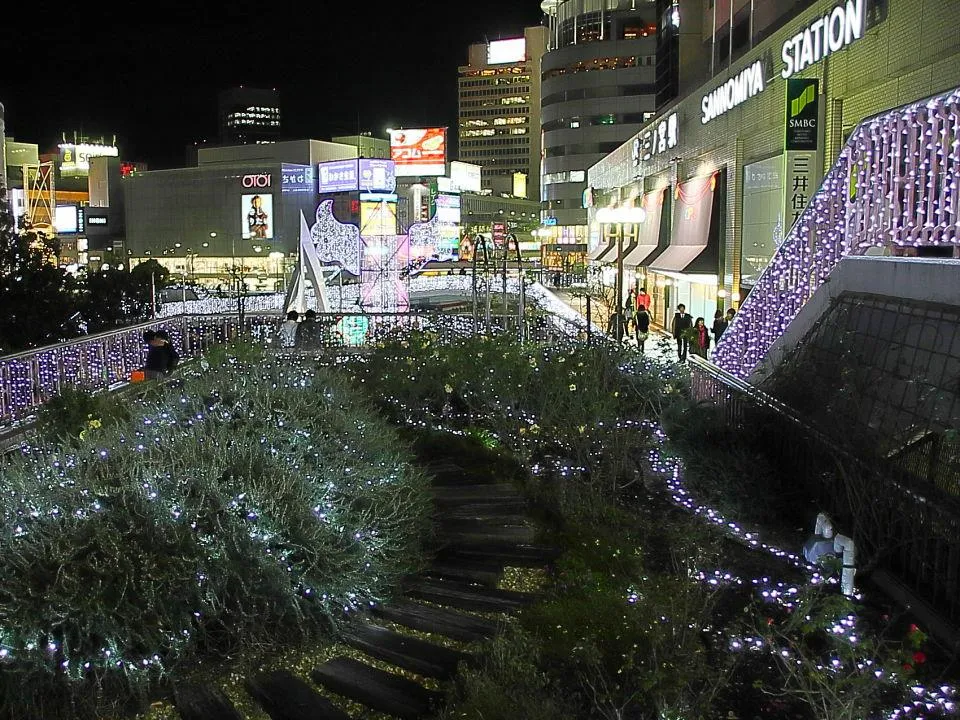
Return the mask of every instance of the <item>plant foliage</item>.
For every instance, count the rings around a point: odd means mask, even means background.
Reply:
[[[182,371],[183,380],[129,405],[129,419],[93,427],[66,446],[34,449],[0,469],[0,549],[0,659],[0,707],[8,717],[75,717],[119,708],[144,694],[156,680],[178,678],[198,661],[274,648],[334,626],[348,613],[381,596],[399,576],[415,569],[427,515],[426,486],[391,430],[333,374],[288,362],[237,356],[221,350],[213,359]]]

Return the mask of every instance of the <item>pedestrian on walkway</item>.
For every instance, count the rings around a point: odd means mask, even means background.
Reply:
[[[288,311],[286,319],[282,324],[279,331],[279,336],[282,348],[293,348],[296,340],[296,333],[298,325],[299,313],[296,311]]]
[[[617,307],[612,312],[608,320],[607,332],[616,339],[618,343],[622,343],[624,335],[626,331],[626,326],[627,320],[621,308]]]
[[[715,313],[712,329],[714,337],[714,344],[719,343],[722,335],[727,328],[729,323],[724,317],[723,310],[719,308]]]
[[[672,323],[672,334],[677,343],[678,358],[680,362],[686,362],[689,345],[689,338],[688,334],[693,324],[693,320],[690,314],[686,313],[686,308],[684,304],[679,304]]]
[[[648,312],[648,314],[652,312],[652,297],[647,294],[646,287],[641,287],[636,299],[637,308],[644,307]]]
[[[635,315],[634,320],[634,327],[638,348],[641,353],[645,352],[645,342],[649,335],[650,317],[645,307],[640,306]]]
[[[706,359],[709,348],[711,343],[710,336],[703,317],[698,317],[695,322],[692,332],[690,351],[694,354]]]
[[[315,311],[311,309],[306,311],[304,319],[297,327],[295,331],[295,347],[299,350],[315,350],[320,348],[322,344],[321,340],[322,330],[321,326],[317,321],[317,316]]]

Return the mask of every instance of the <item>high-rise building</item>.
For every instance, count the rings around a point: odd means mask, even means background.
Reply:
[[[646,0],[544,0],[541,6],[548,19],[549,29],[548,50],[542,60],[541,120],[543,136],[543,221],[554,228],[554,242],[587,243],[587,213],[583,201],[587,170],[637,132],[657,110],[657,74],[658,23],[665,21],[658,14],[658,2]]]
[[[220,140],[222,145],[255,144],[275,142],[280,138],[281,128],[281,111],[278,92],[274,89],[261,89],[242,86],[222,91],[218,98],[218,108]]]
[[[7,187],[6,176],[6,163],[5,140],[5,131],[4,108],[1,102],[0,105],[0,190]]]
[[[459,107],[458,130],[460,160],[482,166],[483,187],[496,193],[517,194],[525,184],[527,197],[539,199],[541,150],[540,133],[540,60],[546,48],[547,28],[538,26],[526,28],[522,37],[472,44],[468,52],[468,64],[459,68]]]

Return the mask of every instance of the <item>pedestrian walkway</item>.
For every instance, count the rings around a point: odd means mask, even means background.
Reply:
[[[661,329],[652,326],[643,351],[649,356],[657,359],[669,361],[676,360],[676,348],[673,338]],[[567,305],[586,319],[586,298],[575,288],[566,288],[560,289],[550,288],[550,292]],[[602,332],[607,326],[610,310],[604,301],[593,299],[590,304],[590,322]],[[625,345],[636,349],[637,343],[632,334],[625,338]]]

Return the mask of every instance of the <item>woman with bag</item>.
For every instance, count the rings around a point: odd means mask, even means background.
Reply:
[[[637,310],[634,317],[634,327],[638,348],[641,353],[645,352],[644,344],[649,335],[650,317],[645,306],[640,306]]]

